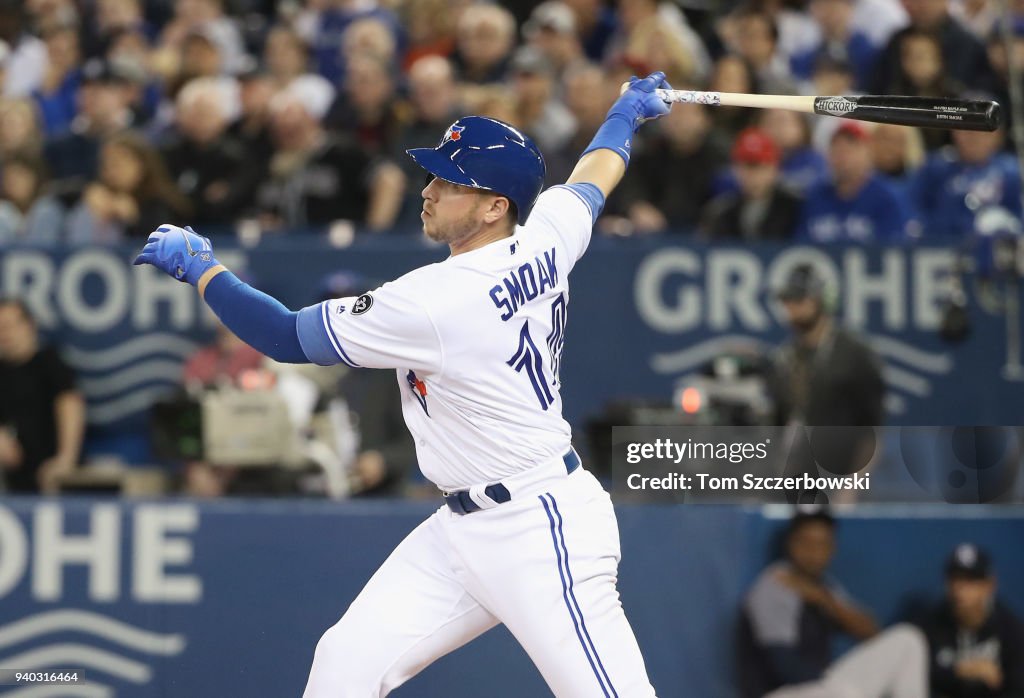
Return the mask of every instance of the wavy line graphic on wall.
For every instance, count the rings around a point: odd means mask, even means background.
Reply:
[[[952,372],[954,363],[951,355],[946,352],[932,352],[891,337],[867,334],[862,336],[883,363],[883,376],[887,389],[885,401],[886,410],[893,415],[906,413],[908,399],[923,399],[932,394],[934,379]],[[654,373],[672,376],[677,379],[686,378],[701,369],[716,357],[728,352],[742,351],[748,353],[765,354],[774,348],[757,335],[729,334],[711,338],[676,351],[652,354],[649,364]]]
[[[153,679],[153,669],[145,662],[127,655],[124,651],[163,657],[177,656],[187,645],[184,635],[157,633],[99,613],[75,609],[59,609],[29,616],[0,626],[0,666],[16,668],[20,671],[65,671],[80,670],[85,676],[86,683],[71,685],[42,685],[19,687],[1,694],[5,698],[53,698],[68,696],[86,698],[115,696],[114,688],[102,682],[102,677],[140,685],[148,683]],[[47,642],[56,633],[76,633],[87,637],[74,642]],[[123,651],[89,645],[90,640],[101,640],[122,647]],[[6,651],[20,645],[28,646],[11,654]]]
[[[79,384],[88,403],[87,417],[89,424],[96,426],[110,425],[149,409],[152,404],[178,387],[181,382],[181,373],[184,360],[199,348],[198,343],[170,333],[150,333],[102,348],[66,347],[63,352],[65,358],[78,375]]]

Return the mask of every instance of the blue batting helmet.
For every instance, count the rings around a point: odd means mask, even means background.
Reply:
[[[436,148],[417,148],[406,151],[419,165],[433,175],[450,183],[494,192],[505,196],[515,205],[520,226],[525,222],[543,187],[546,171],[543,156],[530,138],[514,127],[499,120],[477,116],[468,116],[459,119],[448,128]]]

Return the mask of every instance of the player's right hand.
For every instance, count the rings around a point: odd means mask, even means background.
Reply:
[[[624,85],[622,94],[609,111],[607,117],[615,115],[626,117],[632,123],[634,131],[645,121],[658,118],[670,112],[671,104],[666,102],[658,96],[655,90],[660,89],[671,89],[664,73],[659,71],[641,79],[634,76]]]
[[[196,285],[204,272],[220,263],[213,256],[212,245],[209,239],[198,234],[188,226],[183,228],[165,223],[152,233],[143,249],[133,262],[134,265],[150,264],[180,281]]]

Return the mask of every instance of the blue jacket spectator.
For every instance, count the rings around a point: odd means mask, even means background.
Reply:
[[[875,172],[872,164],[869,135],[863,126],[852,121],[838,128],[831,142],[829,157],[833,179],[809,190],[798,231],[798,237],[816,242],[884,240],[898,241],[913,233],[915,223],[908,200],[900,195],[893,186]]]
[[[878,50],[867,35],[854,29],[851,24],[854,0],[812,0],[809,9],[822,30],[822,40],[813,48],[795,53],[790,60],[790,68],[794,77],[803,80],[810,80],[819,59],[825,56],[847,62],[852,66],[857,89],[865,89],[869,83],[872,72],[875,66]]]
[[[55,27],[44,34],[47,51],[47,68],[41,85],[31,93],[39,108],[45,133],[49,136],[58,135],[68,130],[77,112],[77,96],[81,81],[81,70],[76,67],[80,60],[79,55],[78,36],[73,25]]]
[[[973,231],[975,213],[988,206],[1002,206],[1020,218],[1022,214],[1020,195],[1021,180],[1017,160],[1010,154],[1001,151],[1004,133],[1000,130],[993,133],[961,131],[954,131],[954,145],[932,155],[918,172],[911,184],[912,198],[923,217],[925,235],[934,236],[960,236]]]

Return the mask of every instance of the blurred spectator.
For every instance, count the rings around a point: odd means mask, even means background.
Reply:
[[[182,379],[184,386],[190,393],[226,386],[242,387],[244,374],[248,371],[259,371],[263,363],[264,356],[241,340],[222,324],[218,321],[214,342],[199,349],[187,358],[183,368]]]
[[[63,26],[72,26],[80,24],[80,18],[76,0],[25,0],[25,6],[29,20],[27,24],[39,33],[47,33],[52,27]]]
[[[909,199],[903,196],[874,170],[869,132],[860,123],[850,121],[841,125],[834,133],[829,151],[831,180],[819,184],[808,191],[798,232],[798,237],[820,243],[843,241],[898,241],[917,233]]]
[[[43,137],[40,129],[38,116],[35,104],[27,99],[4,99],[0,100],[0,163],[16,154],[41,155],[43,148]]]
[[[562,83],[568,70],[587,62],[576,29],[575,17],[569,6],[560,0],[549,0],[535,7],[523,29],[523,33],[528,45],[538,49],[551,64],[557,77],[556,83]]]
[[[823,156],[811,146],[810,125],[808,119],[802,114],[786,110],[758,110],[756,125],[767,133],[781,150],[782,158],[780,167],[782,180],[792,191],[805,196],[808,191],[828,177],[828,164]]]
[[[421,58],[429,56],[449,57],[455,52],[455,23],[466,0],[455,3],[444,0],[407,0],[400,5],[403,16],[403,25],[407,31],[409,47],[405,54],[402,67],[407,71]]]
[[[7,54],[3,62],[5,77],[3,87],[4,97],[15,98],[27,97],[42,85],[48,66],[47,50],[45,44],[31,33],[24,0],[0,0],[0,40],[6,44]]]
[[[85,425],[85,402],[75,386],[75,376],[53,347],[42,345],[35,321],[23,302],[9,298],[0,300],[0,397],[0,467],[10,492],[54,492],[60,478],[74,470],[79,460]]]
[[[876,170],[903,195],[910,196],[909,186],[913,175],[922,164],[925,156],[923,141],[919,130],[911,127],[888,124],[876,124],[873,130],[871,142],[873,163]]]
[[[515,93],[511,92],[505,84],[489,84],[491,85],[476,86],[467,89],[464,85],[460,92],[466,112],[503,121],[517,127],[522,126],[517,123],[518,109]]]
[[[45,165],[39,157],[24,155],[15,155],[4,160],[0,177],[0,243],[7,244],[20,240],[35,243],[53,244],[61,239],[65,212],[63,206],[53,197],[46,193],[47,178]]]
[[[987,44],[987,53],[994,72],[994,80],[992,90],[994,99],[1003,105],[1002,116],[1003,127],[1011,144],[1014,137],[1014,109],[1010,108],[1009,81],[1010,65],[1001,25],[996,25],[988,37]],[[1018,17],[1012,21],[1012,37],[1010,53],[1013,57],[1017,69],[1024,75],[1024,18]]]
[[[358,55],[349,59],[342,90],[334,101],[324,120],[325,127],[330,131],[340,133],[358,143],[366,151],[373,156],[389,152],[397,136],[401,121],[396,98],[396,79],[392,67],[382,59],[369,55]]]
[[[296,27],[305,38],[312,48],[313,58],[317,72],[333,84],[340,84],[346,71],[345,58],[342,43],[347,28],[355,21],[369,17],[381,20],[389,27],[397,43],[402,31],[394,15],[384,6],[376,0],[325,0],[321,2],[307,2],[307,13],[296,21]]]
[[[158,41],[162,47],[181,50],[183,54],[183,69],[190,78],[208,73],[188,73],[187,64],[192,60],[200,60],[191,58],[193,51],[198,52],[198,47],[188,48],[190,41],[204,40],[211,45],[209,52],[218,55],[218,72],[236,73],[243,68],[245,52],[240,32],[234,20],[225,13],[224,0],[174,0],[174,17],[163,27]]]
[[[379,17],[367,16],[351,22],[345,30],[342,39],[342,51],[345,58],[346,65],[356,57],[364,56],[374,58],[391,68],[397,67],[397,40],[390,28],[390,24]]]
[[[776,424],[802,424],[810,426],[876,426],[882,424],[885,387],[879,361],[868,347],[850,331],[839,325],[834,318],[837,293],[810,264],[802,264],[795,267],[783,286],[776,293],[784,308],[793,337],[780,347],[773,358],[769,391],[776,405]]]
[[[419,231],[421,227],[422,198],[420,185],[423,181],[423,170],[404,152],[412,148],[436,146],[440,134],[461,115],[461,110],[452,65],[446,58],[429,54],[412,64],[408,77],[410,104],[413,113],[401,126],[392,155],[404,173],[409,184],[406,188],[401,213],[396,226],[401,231]]]
[[[100,145],[109,137],[133,125],[133,114],[129,106],[131,95],[129,82],[117,68],[101,60],[90,60],[83,68],[82,83],[78,93],[79,111],[68,132],[46,143],[45,150],[46,159],[52,168],[55,181],[55,193],[67,202],[75,201],[87,182],[97,174]]]
[[[921,31],[911,31],[904,34],[900,46],[899,67],[894,76],[894,82],[887,88],[886,93],[930,97],[954,97],[963,92],[964,86],[951,77],[944,62],[939,37],[936,33]],[[949,131],[938,129],[923,129],[922,134],[927,150],[933,150],[950,143]]]
[[[999,19],[1001,8],[1000,4],[986,0],[951,0],[949,11],[951,15],[975,36],[983,40],[989,37]]]
[[[146,19],[142,5],[142,0],[96,0],[94,12],[86,15],[83,30],[83,46],[85,55],[98,55],[106,52],[115,36],[124,33],[139,33],[144,39],[147,45],[156,36],[156,30]]]
[[[992,206],[1003,207],[1019,218],[1022,213],[1020,197],[1021,177],[1016,158],[1002,150],[1004,132],[1002,128],[993,132],[953,131],[953,147],[943,149],[931,155],[913,178],[910,188],[912,198],[923,218],[925,235],[937,237],[961,237],[974,231],[975,215],[984,208]]]
[[[516,51],[511,61],[510,69],[518,112],[515,122],[535,141],[542,152],[556,151],[565,145],[576,129],[575,119],[562,101],[556,98],[554,67],[536,47],[524,46]]]
[[[750,128],[740,133],[732,149],[732,162],[739,185],[739,193],[721,195],[708,204],[702,215],[701,229],[706,236],[716,240],[741,238],[747,240],[770,239],[782,240],[792,237],[799,219],[801,199],[781,185],[778,166],[780,159],[779,149],[767,134],[757,128]]]
[[[989,555],[976,545],[964,543],[954,549],[945,567],[946,599],[932,610],[922,622],[921,627],[928,639],[931,659],[931,685],[933,694],[948,698],[1013,698],[1024,695],[1024,623],[997,598],[997,579]]]
[[[618,20],[615,11],[606,3],[602,0],[564,0],[574,14],[577,35],[580,39],[587,58],[596,62],[603,60],[608,52],[608,47],[611,39],[617,30]]]
[[[453,59],[461,81],[473,84],[482,84],[501,81],[505,74],[508,61],[515,45],[516,27],[514,18],[509,11],[497,5],[474,4],[466,8],[459,19],[456,38],[456,51]]]
[[[232,104],[238,97],[215,78],[201,78],[188,84],[178,95],[176,115],[176,138],[161,150],[167,168],[178,189],[189,201],[193,214],[191,220],[196,226],[222,226],[232,223],[252,196],[263,173],[264,162],[253,160],[240,143],[225,135],[235,109]]]
[[[288,86],[295,78],[307,74],[309,65],[309,52],[304,40],[296,31],[284,26],[277,26],[270,30],[265,40],[263,52],[263,61],[268,75],[277,89],[282,89]]]
[[[852,65],[845,59],[834,57],[826,53],[822,53],[814,61],[811,76],[811,89],[804,91],[814,95],[847,95],[857,93],[856,80]]]
[[[240,143],[250,163],[264,163],[260,166],[265,168],[273,153],[273,143],[270,131],[270,105],[275,93],[274,82],[267,73],[252,71],[239,76],[239,114],[227,132]]]
[[[268,378],[261,374],[265,356],[245,343],[218,321],[214,342],[200,348],[187,358],[182,371],[182,382],[189,395],[196,396],[204,391],[231,388],[243,389],[250,383],[264,384]],[[215,497],[233,493],[239,486],[239,480],[247,479],[250,474],[235,467],[211,464],[202,460],[190,460],[185,463],[183,485],[185,493],[199,497]]]
[[[747,61],[738,55],[726,54],[718,59],[714,64],[708,87],[710,91],[737,93],[760,93],[760,85],[752,68]],[[731,139],[750,124],[756,110],[739,107],[716,107],[714,123],[716,130]]]
[[[777,25],[770,14],[748,5],[735,13],[735,46],[730,47],[745,60],[754,72],[760,91],[766,94],[795,94],[797,91],[795,82],[790,72],[789,60],[778,50],[779,33]]]
[[[762,571],[745,598],[741,618],[740,657],[742,693],[745,698],[836,698],[847,696],[861,698],[924,698],[927,691],[926,643],[920,631],[909,625],[899,625],[879,634],[879,627],[870,613],[857,604],[827,571],[836,551],[835,521],[825,512],[807,512],[794,515],[785,533],[785,558]],[[862,642],[833,663],[833,641],[842,634]]]
[[[739,22],[743,15],[749,12],[754,12],[766,15],[775,27],[776,39],[776,50],[782,59],[789,61],[794,55],[810,50],[820,39],[820,29],[812,17],[805,11],[806,3],[787,3],[780,0],[749,0],[734,3],[727,14],[722,15],[715,23],[715,29],[719,38],[727,49],[733,52],[738,52],[741,43]]]
[[[602,221],[607,231],[621,234],[644,233],[671,229],[676,232],[691,231],[698,222],[701,210],[712,197],[712,187],[715,177],[714,164],[726,161],[729,148],[712,129],[712,118],[707,106],[692,104],[676,104],[670,113],[658,121],[658,129],[651,132],[651,137],[635,150],[630,167],[630,175],[609,202],[610,214],[621,212],[625,217],[626,227],[612,219]]]
[[[855,78],[854,83],[857,88],[862,90],[868,85],[877,55],[877,49],[868,36],[853,27],[852,22],[855,0],[811,0],[809,8],[812,16],[821,29],[821,41],[811,49],[799,52],[792,57],[790,63],[792,74],[797,78],[806,80],[812,77],[819,60],[824,57],[845,62],[852,66]],[[814,94],[838,95],[848,93],[845,91],[827,91]]]
[[[613,41],[608,58],[616,63],[622,63],[637,75],[645,75],[655,70],[665,71],[668,80],[680,86],[703,81],[709,72],[710,60],[699,36],[690,26],[685,16],[676,5],[658,0],[618,0],[617,4],[620,23],[619,32]]]
[[[168,92],[173,98],[184,85],[197,78],[219,76],[225,73],[224,68],[225,64],[222,48],[208,29],[200,27],[189,32],[180,43],[177,70],[173,78],[168,80]]]
[[[618,88],[607,79],[604,71],[597,64],[581,63],[568,70],[565,76],[565,102],[575,121],[575,129],[569,140],[559,149],[546,151],[545,156],[547,167],[547,185],[566,182],[578,161],[580,154],[585,150],[604,121],[607,112],[618,95]]]
[[[404,177],[396,165],[385,162],[373,164],[364,149],[346,140],[329,136],[319,122],[328,106],[319,96],[307,91],[288,89],[275,97],[271,105],[271,128],[276,150],[270,163],[268,178],[258,188],[257,201],[265,227],[299,229],[311,226],[325,226],[343,220],[374,229],[387,229],[397,217],[403,195]]]
[[[105,141],[100,151],[98,177],[86,187],[81,199],[69,215],[67,239],[72,242],[113,243],[125,237],[144,238],[166,221],[190,217],[192,213],[188,200],[176,188],[158,151],[137,133],[126,132],[111,137]]]
[[[39,108],[45,133],[50,136],[62,133],[68,129],[77,112],[77,94],[81,80],[79,42],[77,29],[73,26],[57,26],[50,29],[43,35],[47,51],[47,68],[40,86],[31,93]]]
[[[991,71],[983,44],[948,13],[948,0],[902,0],[910,19],[910,25],[894,34],[879,57],[871,86],[873,93],[883,94],[894,84],[902,62],[903,43],[905,36],[929,31],[938,37],[941,47],[942,64],[946,67],[948,77],[962,85],[987,85],[990,79]]]
[[[855,30],[867,35],[876,47],[881,47],[886,44],[895,32],[906,26],[909,21],[904,2],[900,0],[856,0],[852,23]]]

